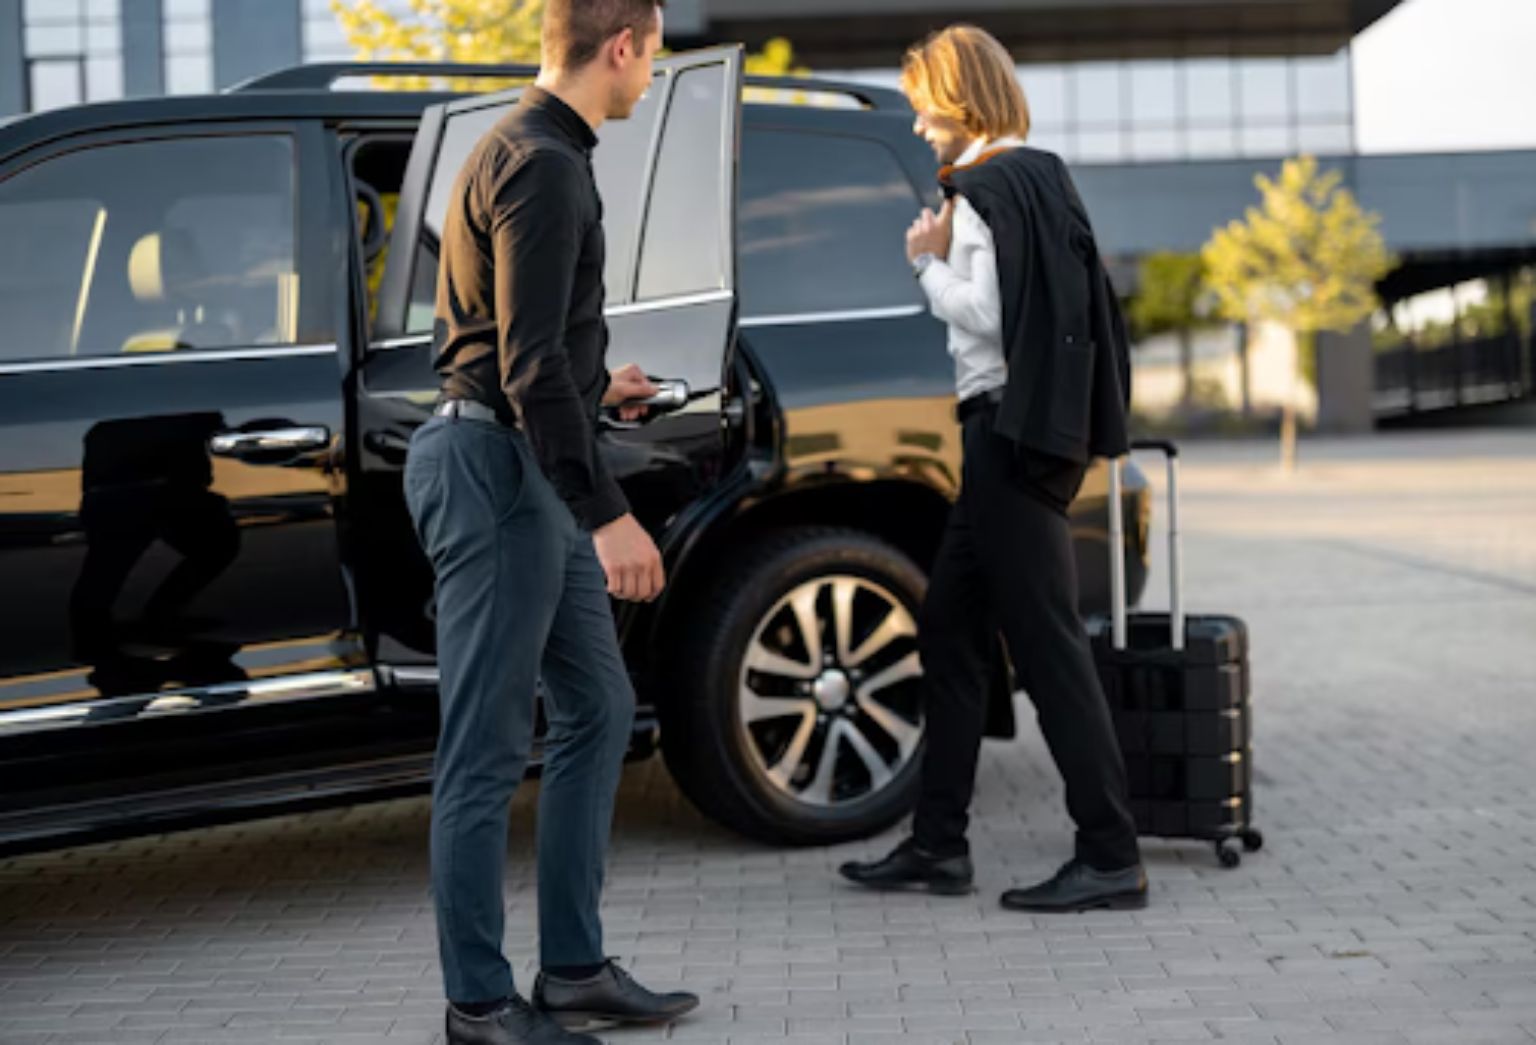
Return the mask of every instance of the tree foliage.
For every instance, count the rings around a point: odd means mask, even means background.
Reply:
[[[459,63],[538,64],[544,0],[407,0],[407,9],[398,13],[375,0],[331,0],[331,7],[350,45],[361,60],[454,62]],[[453,90],[482,90],[497,86],[480,79],[398,77],[380,85],[414,91],[438,85]]]
[[[1205,262],[1198,253],[1157,252],[1144,257],[1140,263],[1137,293],[1130,303],[1129,318],[1137,336],[1143,338],[1188,330],[1209,323],[1214,314],[1214,303],[1206,284]]]
[[[1245,218],[1216,231],[1202,253],[1222,313],[1230,318],[1251,322],[1271,321],[1300,334],[1348,330],[1371,315],[1379,305],[1374,285],[1394,266],[1379,230],[1379,216],[1365,212],[1342,183],[1338,171],[1320,172],[1313,156],[1286,161],[1278,179],[1256,177],[1262,203],[1247,210]]]
[[[398,12],[377,0],[331,0],[331,8],[359,59],[382,61],[419,61],[537,65],[539,61],[544,0],[407,0],[407,9]],[[777,37],[767,42],[762,51],[746,56],[745,71],[758,75],[801,75],[808,71],[797,64],[791,42]],[[432,77],[391,77],[385,85],[402,89],[422,89],[435,83]],[[486,80],[460,80],[436,77],[435,84],[455,90],[487,89]]]
[[[1322,331],[1346,332],[1373,314],[1379,303],[1375,286],[1395,265],[1379,230],[1380,216],[1365,212],[1342,183],[1338,171],[1320,172],[1315,157],[1304,156],[1285,162],[1278,179],[1257,176],[1261,205],[1248,208],[1244,219],[1216,231],[1202,253],[1222,314],[1251,324],[1269,322],[1290,330],[1297,344],[1293,389],[1284,401],[1282,417],[1282,467],[1289,472],[1296,466],[1295,384],[1305,372],[1315,371],[1316,334]]]

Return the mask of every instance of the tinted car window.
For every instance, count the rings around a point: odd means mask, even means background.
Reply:
[[[659,91],[652,90],[641,101],[630,119],[609,121],[599,131],[600,143],[594,155],[594,172],[604,207],[604,226],[607,250],[605,280],[610,301],[628,302],[634,251],[642,199],[643,177],[657,113]],[[449,118],[442,137],[425,214],[433,245],[438,240],[457,178],[476,143],[512,108],[510,104],[458,113]],[[413,333],[430,332],[435,305],[436,255],[428,250],[418,253],[408,314],[408,330]]]
[[[923,301],[905,259],[903,234],[923,205],[894,153],[877,141],[861,138],[748,127],[743,142],[739,228],[739,276],[743,318],[917,305]]]
[[[13,361],[293,343],[297,324],[298,287],[295,258],[294,158],[289,139],[273,137],[179,139],[111,145],[68,153],[20,171],[0,183],[0,359]]]
[[[661,146],[649,215],[645,228],[644,250],[639,277],[640,301],[725,288],[727,268],[722,232],[724,186],[722,156],[725,149],[722,97],[727,87],[727,68],[722,64],[691,69],[678,76]]]

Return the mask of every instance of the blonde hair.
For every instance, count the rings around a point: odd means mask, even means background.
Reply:
[[[1027,138],[1030,128],[1030,112],[1011,54],[995,37],[975,26],[958,24],[937,32],[907,51],[903,61],[901,86],[913,108],[955,120],[974,136],[994,140],[1007,136]]]

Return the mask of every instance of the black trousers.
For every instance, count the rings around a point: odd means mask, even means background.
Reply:
[[[992,411],[969,411],[964,417],[962,488],[937,557],[919,623],[919,643],[928,689],[922,790],[914,822],[915,842],[926,851],[947,856],[967,852],[966,832],[989,696],[988,683],[1000,629],[1020,682],[1036,707],[1042,732],[1065,785],[1066,806],[1076,826],[1076,856],[1098,870],[1118,870],[1139,862],[1136,832],[1129,809],[1124,764],[1077,607],[1077,579],[1066,509],[1083,481],[1083,466],[1020,451],[1013,442],[992,432]]]

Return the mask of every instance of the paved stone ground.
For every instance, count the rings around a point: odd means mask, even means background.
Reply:
[[[1148,911],[1048,919],[1011,916],[993,906],[1002,887],[1049,872],[1068,847],[1057,782],[1035,733],[986,751],[975,836],[983,893],[960,901],[872,896],[841,887],[831,871],[845,857],[883,850],[895,835],[830,851],[777,852],[746,843],[704,822],[681,801],[658,764],[632,767],[625,783],[607,901],[610,950],[654,984],[684,983],[706,995],[703,1012],[668,1036],[685,1042],[996,1043],[1032,1041],[1533,1042],[1536,1028],[1536,436],[1524,431],[1403,436],[1308,445],[1299,479],[1278,478],[1269,446],[1195,446],[1186,471],[1187,570],[1191,607],[1241,613],[1254,630],[1260,819],[1270,845],[1235,871],[1218,870],[1207,847],[1149,844],[1155,900]],[[427,805],[414,800],[0,861],[0,1042],[437,1042],[442,1014],[425,864]],[[508,886],[515,953],[527,977],[534,902],[525,831],[518,832]],[[657,1041],[658,1034],[620,1034],[613,1042]],[[531,807],[524,795],[516,819],[526,829]]]

